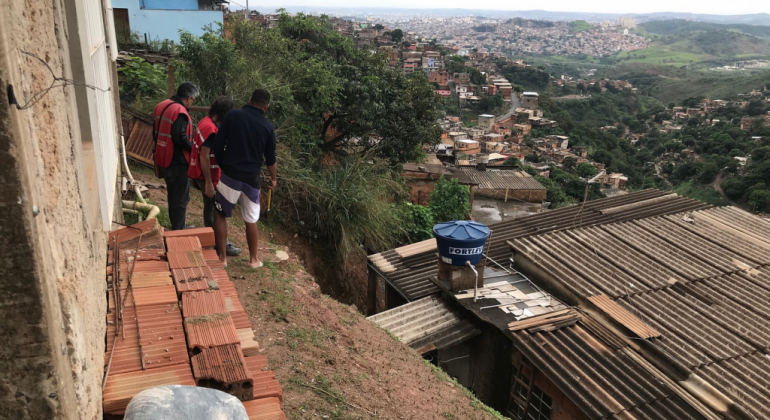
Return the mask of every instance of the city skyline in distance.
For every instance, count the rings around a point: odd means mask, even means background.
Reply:
[[[358,2],[350,0],[290,0],[273,2],[269,0],[265,2],[251,2],[250,9],[273,11],[278,8],[336,9],[348,9],[357,10],[370,9],[384,12],[396,10],[400,12],[412,11],[425,13],[432,10],[447,11],[478,11],[528,14],[533,13],[611,15],[681,14],[731,16],[770,14],[770,8],[770,2],[750,0],[736,0],[728,2],[684,0],[679,2],[673,2],[661,0],[649,0],[645,2],[623,2],[604,0],[596,0],[584,5],[573,1],[553,0],[548,2],[547,7],[527,8],[520,5],[508,6],[502,2],[491,2],[481,5],[458,0],[423,0],[418,3],[407,0],[371,0],[364,7]],[[230,7],[233,11],[245,7],[246,0],[230,1]],[[770,15],[766,17],[770,21]]]

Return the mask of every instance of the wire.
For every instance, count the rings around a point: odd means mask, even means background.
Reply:
[[[104,92],[109,92],[112,88],[103,89],[96,86],[66,78],[57,76],[53,70],[47,62],[29,51],[20,50],[22,54],[24,54],[34,58],[41,62],[49,71],[53,78],[53,80],[50,85],[46,88],[33,94],[31,98],[24,105],[20,105],[14,99],[13,103],[19,111],[28,109],[44,98],[50,90],[59,87],[64,87],[70,85],[84,86],[84,87]]]

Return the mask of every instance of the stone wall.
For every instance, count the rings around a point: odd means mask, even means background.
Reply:
[[[106,235],[102,232],[98,198],[95,188],[94,155],[88,144],[82,144],[75,96],[73,87],[53,88],[36,104],[23,111],[9,105],[5,86],[12,84],[17,101],[22,104],[52,83],[52,76],[43,63],[22,53],[28,51],[45,61],[57,75],[72,77],[67,37],[78,36],[66,24],[65,9],[75,0],[30,0],[22,1],[0,0],[0,120],[0,255],[0,408],[0,419],[101,419],[101,382],[103,374],[106,301],[105,291]]]

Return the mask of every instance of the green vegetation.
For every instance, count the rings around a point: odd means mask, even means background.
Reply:
[[[143,59],[138,57],[126,57],[126,63],[117,69],[120,79],[120,84],[119,89],[121,102],[134,105],[141,110],[145,112],[151,112],[155,104],[165,99],[167,87],[166,73],[162,66],[155,64],[151,64]]]
[[[441,176],[437,182],[434,189],[430,194],[428,207],[406,203],[401,209],[403,228],[407,232],[403,242],[410,243],[433,238],[433,229],[434,224],[454,220],[466,220],[471,214],[470,201],[470,190],[468,186],[461,185],[456,178],[448,179]]]
[[[230,95],[237,103],[244,104],[254,88],[263,87],[272,93],[272,101],[268,116],[275,126],[278,139],[279,185],[273,198],[276,211],[283,223],[305,233],[321,238],[329,244],[339,260],[344,261],[352,252],[363,252],[363,245],[371,249],[388,249],[405,235],[400,213],[391,211],[391,202],[402,204],[406,195],[398,174],[401,163],[420,160],[424,157],[423,146],[439,143],[441,130],[436,123],[439,117],[439,102],[425,76],[420,73],[407,77],[388,66],[385,55],[355,48],[352,40],[337,33],[326,17],[317,18],[300,14],[293,16],[283,13],[275,29],[267,30],[245,21],[228,29],[232,39],[225,39],[223,29],[197,37],[185,32],[181,36],[176,63],[179,74],[176,80],[191,80],[201,87],[201,101],[204,105],[219,95]]]
[[[591,24],[584,20],[575,20],[577,21],[573,21],[569,22],[570,31],[574,33],[576,33],[590,30],[594,28],[594,25]]]
[[[712,205],[719,206],[729,205],[730,203],[711,187],[698,185],[691,180],[682,183],[674,190],[677,194],[701,201]]]
[[[718,30],[727,30],[751,35],[759,37],[770,37],[770,26],[749,25],[739,24],[718,24],[714,23],[690,21],[681,19],[673,19],[671,20],[659,20],[646,22],[639,25],[639,29],[645,34],[675,35]]]

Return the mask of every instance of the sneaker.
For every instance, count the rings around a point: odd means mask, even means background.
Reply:
[[[228,243],[226,247],[226,255],[229,256],[237,256],[241,254],[242,250],[238,247],[231,243]]]
[[[183,229],[195,229],[198,228],[194,225],[188,225],[186,224]]]

